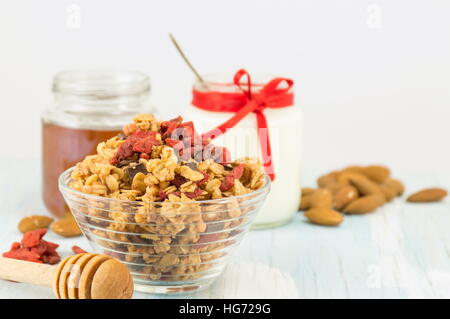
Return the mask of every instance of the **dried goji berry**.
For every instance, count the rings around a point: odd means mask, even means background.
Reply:
[[[166,138],[165,141],[165,143],[171,147],[175,147],[177,144],[182,143],[180,140],[178,140],[170,138]]]
[[[60,261],[60,257],[56,250],[60,245],[43,240],[42,238],[46,233],[48,229],[39,229],[32,231],[24,233],[21,243],[17,242],[14,242],[11,247],[10,251],[3,253],[3,257],[11,258],[33,262],[55,264]]]
[[[161,201],[165,199],[167,196],[167,195],[164,191],[160,190],[159,192],[159,196]]]
[[[163,200],[167,198],[169,194],[170,195],[174,195],[179,197],[181,196],[181,192],[179,191],[177,191],[166,193],[165,192],[160,190],[159,192],[159,196],[161,200]]]
[[[197,185],[200,186],[204,184],[209,180],[210,176],[210,175],[204,172],[199,172],[203,174],[204,178],[201,180],[196,182]]]
[[[27,248],[23,247],[4,253],[3,252],[3,257],[11,258],[16,259],[29,261],[34,260],[39,260],[41,256],[37,253],[32,251]]]
[[[133,141],[128,139],[123,143],[121,144],[113,157],[110,162],[113,166],[124,160],[134,155],[133,146]]]
[[[186,192],[184,193],[188,198],[193,199],[201,195],[203,191],[200,189],[198,188],[192,192]]]
[[[181,116],[177,116],[179,117],[172,119],[168,121],[165,121],[161,123],[161,132],[163,133],[163,137],[165,138],[170,136],[175,129],[178,128],[182,121],[182,117]]]
[[[11,246],[10,250],[15,250],[19,248],[20,248],[21,244],[18,242],[13,242],[13,244]]]
[[[74,254],[86,253],[88,252],[78,246],[72,246],[72,250]]]
[[[26,248],[30,248],[39,245],[40,242],[43,236],[47,233],[47,229],[43,228],[27,232],[24,234],[21,242],[22,246]]]
[[[46,245],[47,251],[56,251],[56,250],[59,246],[59,244],[54,243],[43,240],[42,239],[42,243]]]
[[[50,252],[52,253],[48,253],[41,256],[40,260],[41,260],[45,263],[53,265],[53,264],[57,264],[61,259],[59,255],[55,252]]]
[[[162,145],[160,141],[156,139],[156,132],[149,131],[147,135],[144,137],[136,141],[135,142],[133,146],[133,151],[136,152],[142,153],[151,154],[153,147],[153,146],[157,146]]]
[[[244,170],[244,168],[243,164],[239,164],[239,165],[233,168],[233,170],[228,173],[225,177],[221,184],[220,189],[220,190],[224,192],[229,190],[230,189],[234,186],[234,181],[241,178],[243,174]]]
[[[181,192],[179,191],[173,191],[175,192],[171,192],[166,195],[174,195],[178,197],[181,197]]]
[[[154,145],[161,145],[161,142],[156,139],[156,132],[150,131],[144,131],[138,130],[129,136],[128,136],[124,143],[121,144],[113,157],[110,162],[113,166],[124,160],[133,156],[137,152],[150,154]]]
[[[33,252],[40,256],[44,254],[47,250],[47,245],[43,243],[41,243],[36,246],[31,248],[29,248],[31,252]]]

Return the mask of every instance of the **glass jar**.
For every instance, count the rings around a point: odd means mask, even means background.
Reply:
[[[301,149],[302,127],[302,109],[294,104],[279,108],[266,108],[263,112],[266,118],[271,146],[275,177],[268,198],[259,212],[252,227],[256,229],[268,228],[280,226],[289,222],[298,210],[300,200],[302,153]],[[183,117],[194,122],[198,132],[204,133],[215,128],[231,118],[234,113],[206,110],[196,105],[197,101],[203,102],[204,93],[212,93],[213,98],[208,100],[214,104],[216,97],[220,100],[227,99],[232,108],[236,104],[241,105],[246,102],[242,91],[233,82],[233,74],[215,74],[203,76],[204,83],[198,82],[194,83],[193,92],[194,98],[192,104],[185,109]],[[213,140],[212,144],[226,146],[229,150],[232,158],[239,158],[247,156],[262,158],[260,141],[258,134],[257,119],[255,113],[249,113],[239,123],[222,135]],[[251,86],[252,92],[257,94],[263,87],[267,83],[275,77],[260,75],[256,77],[252,75],[252,82]],[[293,94],[292,89],[288,93]]]
[[[61,173],[81,160],[87,155],[94,154],[99,143],[121,132],[122,126],[128,123],[136,113],[153,111],[148,102],[150,87],[149,80],[146,75],[139,72],[112,70],[76,70],[72,71],[64,71],[55,75],[53,81],[54,104],[42,114],[42,161],[43,183],[43,200],[46,207],[54,216],[61,217],[69,212],[58,189],[58,178]]]

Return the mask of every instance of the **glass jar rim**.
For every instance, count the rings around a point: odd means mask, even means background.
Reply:
[[[241,92],[241,89],[237,87],[233,81],[234,77],[234,73],[226,72],[214,72],[202,75],[203,82],[198,79],[195,80],[193,88],[199,91],[208,91],[231,92]],[[275,75],[268,73],[250,73],[251,81],[251,85],[252,89],[256,91],[260,90],[263,86],[276,77]],[[240,82],[242,87],[247,88],[247,78],[243,77]]]
[[[132,71],[113,69],[77,69],[61,71],[53,77],[53,82],[52,89],[54,93],[81,96],[95,96],[98,98],[113,98],[118,96],[131,95],[136,95],[148,93],[150,89],[150,81],[147,75],[138,71]]]

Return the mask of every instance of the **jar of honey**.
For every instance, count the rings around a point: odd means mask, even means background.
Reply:
[[[54,216],[61,217],[69,212],[58,189],[58,178],[61,173],[81,160],[87,155],[95,153],[97,144],[120,133],[122,126],[128,123],[136,113],[153,113],[148,100],[150,89],[149,79],[146,75],[139,72],[112,70],[76,70],[62,72],[55,75],[53,81],[54,104],[42,114],[42,146],[43,200],[46,207]]]

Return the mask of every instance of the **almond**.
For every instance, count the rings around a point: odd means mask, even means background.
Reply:
[[[377,165],[373,165],[371,166],[367,166],[362,169],[361,172],[363,174],[371,180],[375,182],[380,184],[386,181],[390,174],[390,171],[388,167]]]
[[[312,193],[317,190],[313,188],[302,188],[301,191],[301,195],[304,196],[312,194]]]
[[[299,210],[305,210],[309,208],[309,203],[307,197],[308,196],[302,196],[300,200]]]
[[[306,211],[304,215],[307,217],[310,222],[321,225],[331,226],[335,226],[340,224],[343,220],[343,216],[338,212],[334,210],[327,208],[322,208],[313,208]]]
[[[429,189],[425,189],[415,193],[409,196],[407,199],[408,202],[434,202],[439,201],[448,195],[447,191],[443,189],[439,188],[431,188]]]
[[[72,216],[68,216],[58,220],[52,223],[50,227],[52,231],[61,236],[66,237],[73,237],[81,235],[81,231],[78,225],[75,220]]]
[[[400,196],[403,194],[404,190],[404,186],[402,182],[396,179],[388,178],[384,183],[383,185],[392,189],[395,190],[396,194],[396,196]]]
[[[364,175],[354,172],[347,171],[343,171],[338,174],[336,178],[338,184],[341,185],[350,185],[351,183],[350,179],[354,177],[357,178],[364,178]]]
[[[336,184],[336,177],[338,174],[338,172],[337,171],[333,171],[325,175],[320,176],[317,181],[318,186],[321,188],[326,188],[328,187]]]
[[[373,194],[375,195],[370,195],[361,197],[353,201],[348,205],[344,208],[344,212],[352,214],[364,214],[372,211],[384,204],[385,200],[385,198],[383,194]]]
[[[36,215],[25,217],[19,222],[18,227],[19,231],[23,233],[35,230],[37,229],[46,228],[53,222],[53,218],[46,216]]]
[[[385,195],[386,201],[390,201],[397,196],[397,190],[385,184],[382,185],[380,185],[380,188],[384,195]]]
[[[340,187],[334,194],[334,208],[338,210],[341,210],[351,202],[359,197],[358,192],[356,188],[350,185],[345,185]]]
[[[383,194],[381,189],[379,185],[375,183],[363,175],[357,175],[355,174],[354,176],[350,177],[350,181],[353,186],[355,186],[358,191],[361,195]]]
[[[352,165],[354,166],[349,166],[343,169],[343,171],[345,171],[357,173],[361,173],[361,171],[362,171],[364,167],[362,166],[356,165]]]
[[[331,208],[333,203],[333,197],[330,191],[326,189],[318,189],[310,195],[306,196],[308,205],[309,205],[309,208],[315,208],[320,207]]]
[[[304,198],[316,191],[316,189],[312,188],[302,188],[301,191],[301,197],[300,201],[299,210],[305,210],[309,208],[309,204],[307,199]]]

